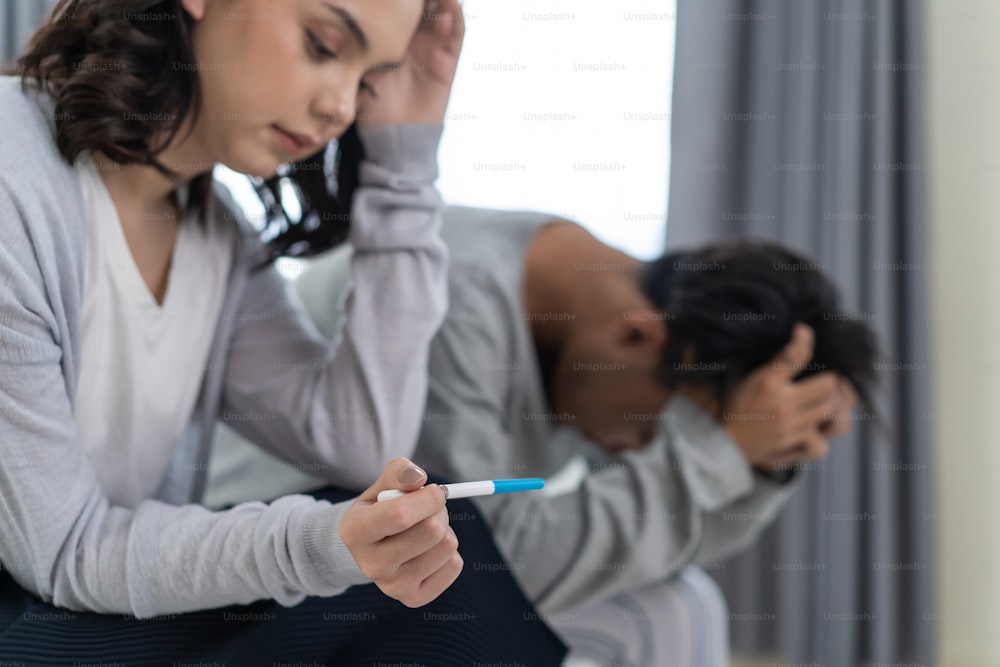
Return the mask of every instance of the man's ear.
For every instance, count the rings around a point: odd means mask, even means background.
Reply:
[[[616,326],[616,342],[626,346],[647,348],[658,353],[666,343],[668,334],[663,314],[655,310],[640,307],[627,310],[622,316],[622,320]]]
[[[181,4],[184,10],[195,20],[200,20],[205,16],[206,6],[210,0],[181,0]]]

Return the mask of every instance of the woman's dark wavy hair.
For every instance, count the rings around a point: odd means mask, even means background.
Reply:
[[[38,84],[53,96],[57,149],[71,165],[84,151],[100,151],[119,164],[147,164],[172,177],[175,171],[158,159],[162,152],[180,133],[187,118],[196,119],[201,97],[190,34],[193,21],[177,0],[60,0],[53,9],[49,19],[34,35],[14,67],[6,69],[22,74],[22,85]],[[304,161],[302,169],[290,169],[303,182],[301,189],[314,206],[330,207],[337,212],[348,211],[361,157],[353,126],[340,144],[352,147],[347,156],[338,150],[336,197],[322,187],[322,172],[315,172],[314,157]],[[212,187],[211,171],[191,181],[186,209],[203,219]],[[330,238],[343,240],[350,216],[331,216],[343,228],[330,231]],[[154,144],[158,132],[163,139]]]
[[[310,257],[324,252],[344,242],[347,238],[351,224],[353,195],[359,184],[359,172],[364,153],[356,125],[352,125],[338,140],[316,155],[289,166],[288,171],[265,180],[252,179],[265,210],[265,225],[261,235],[266,238],[268,253],[260,266],[266,266],[281,256]],[[285,207],[285,181],[291,181],[301,212],[294,219]]]
[[[848,379],[867,408],[871,409],[877,351],[876,336],[862,318],[840,310],[838,292],[816,263],[777,244],[760,241],[741,240],[716,243],[691,251],[671,252],[648,264],[642,277],[644,294],[665,314],[669,334],[660,365],[660,379],[671,389],[683,384],[709,386],[723,407],[739,382],[756,369],[772,360],[790,340],[795,323],[803,322],[815,331],[814,355],[797,376],[797,380],[823,371],[834,371]]]
[[[151,165],[170,177],[176,172],[159,160],[160,153],[176,138],[188,117],[197,114],[200,92],[190,37],[191,20],[177,0],[59,0],[48,20],[34,35],[16,64],[24,86],[36,82],[53,96],[57,149],[71,165],[84,151],[100,151],[117,163]],[[210,172],[191,181],[187,208],[203,217],[211,187]],[[156,133],[162,133],[162,140],[154,145]]]

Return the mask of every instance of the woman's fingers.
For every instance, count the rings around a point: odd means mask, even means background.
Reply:
[[[359,496],[359,500],[371,502],[375,502],[380,491],[391,489],[396,489],[404,491],[414,491],[423,487],[427,479],[426,472],[404,457],[397,457],[388,462],[377,480]]]
[[[445,563],[436,571],[422,582],[415,595],[416,604],[410,606],[420,606],[426,604],[440,596],[460,575],[464,566],[464,561],[456,550],[450,555]]]
[[[345,514],[340,526],[341,536],[362,572],[388,595],[412,607],[423,605],[437,597],[457,578],[462,568],[462,560],[457,551],[458,539],[449,523],[444,489],[437,485],[421,486],[426,480],[426,474],[406,459],[395,459],[388,464],[377,481],[363,493]],[[408,492],[404,496],[377,503],[377,493],[386,489],[397,489]]]
[[[449,528],[446,535],[432,548],[400,565],[400,571],[407,576],[400,581],[401,586],[395,591],[401,601],[405,598],[418,606],[434,599],[450,585],[460,573],[463,566],[463,562],[457,550],[459,541],[453,530]]]
[[[395,542],[389,547],[392,551],[388,557],[389,569],[373,580],[388,595],[412,607],[420,606],[429,602],[442,593],[459,575],[464,564],[458,552],[458,538],[447,523],[447,515],[445,511],[445,523],[432,522],[430,518],[412,530],[419,534],[403,534],[387,539],[384,543]],[[445,525],[442,533],[440,525]]]
[[[461,48],[464,38],[466,30],[465,18],[461,4],[456,0],[444,0],[444,5],[448,6],[450,15],[452,16],[451,28],[449,37],[451,42],[450,46],[453,53],[457,53]]]
[[[381,540],[377,545],[378,557],[391,566],[397,567],[432,550],[444,541],[449,540],[448,535],[455,535],[449,525],[449,519],[447,509],[441,510],[404,531]]]

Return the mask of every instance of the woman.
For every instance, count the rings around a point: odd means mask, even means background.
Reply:
[[[434,664],[465,664],[498,657],[555,665],[562,650],[543,626],[517,619],[525,642],[515,648],[496,641],[507,617],[485,617],[473,627],[424,621],[369,587],[344,589],[368,581],[410,608],[436,602],[439,615],[481,609],[475,595],[495,593],[522,618],[520,591],[496,577],[448,590],[463,567],[441,490],[404,458],[414,446],[423,406],[428,341],[445,313],[445,252],[437,236],[436,149],[464,30],[457,0],[381,0],[62,0],[19,60],[22,77],[0,79],[0,119],[9,131],[0,141],[0,453],[0,563],[0,659],[62,663],[110,658],[138,662],[212,658],[248,664],[295,657],[359,664],[432,654]],[[359,251],[342,339],[331,350],[309,326],[273,267],[259,268],[265,250],[209,175],[217,162],[252,176],[270,177],[281,164],[305,159],[345,132],[355,119],[365,153],[353,202],[350,240]],[[308,463],[340,487],[356,488],[381,475],[353,504],[297,495],[211,513],[200,505],[212,424],[219,415],[254,442],[293,463]],[[461,529],[480,559],[496,558],[484,529],[470,520]],[[376,504],[373,496],[385,487],[414,491],[398,502]]]

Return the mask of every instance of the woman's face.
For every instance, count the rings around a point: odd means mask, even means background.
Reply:
[[[321,150],[332,139],[340,136],[354,120],[357,99],[367,73],[401,62],[421,18],[425,0],[181,0],[184,7],[196,22],[191,33],[202,97],[192,138],[211,162],[219,162],[239,172],[268,178],[282,164],[300,160]]]

